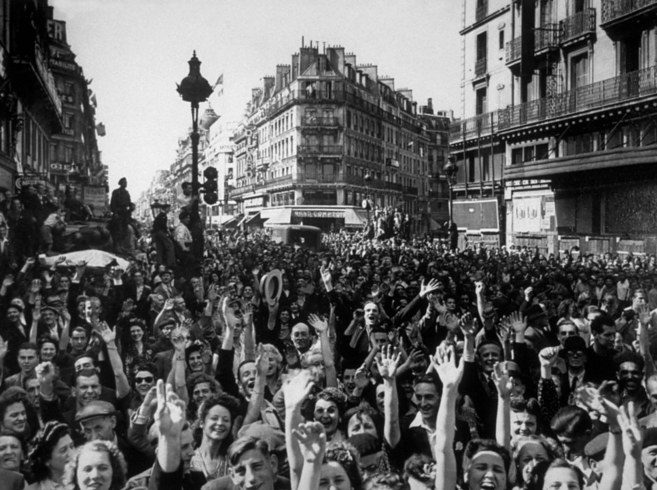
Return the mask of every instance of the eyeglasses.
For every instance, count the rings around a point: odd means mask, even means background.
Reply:
[[[154,381],[154,377],[152,376],[148,376],[146,377],[136,377],[135,380],[135,384],[145,384],[143,383],[149,384],[153,382]]]
[[[569,351],[567,354],[574,357],[582,357],[585,353],[582,351]]]

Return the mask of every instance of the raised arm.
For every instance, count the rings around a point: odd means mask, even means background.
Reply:
[[[321,423],[317,422],[307,422],[299,425],[292,433],[298,443],[303,459],[303,469],[297,486],[292,485],[292,490],[303,489],[314,489],[319,488],[321,473],[321,468],[323,461],[327,443],[325,431]]]
[[[328,335],[328,323],[323,319],[314,314],[310,314],[308,319],[309,323],[319,334],[319,341],[324,363],[326,378],[326,387],[338,387],[337,377],[337,373],[335,365],[333,351],[332,353],[330,342]]]
[[[167,383],[172,385],[175,392],[185,403],[188,403],[188,393],[186,383],[186,367],[185,344],[185,338],[186,328],[178,327],[171,332],[171,342],[174,348],[174,351],[172,367],[167,379]]]
[[[645,365],[645,379],[648,379],[652,375],[656,373],[657,369],[650,350],[650,345],[649,332],[652,316],[650,311],[648,305],[640,305],[638,314],[639,322],[638,329],[639,351],[640,355],[643,357]]]
[[[498,443],[509,451],[511,450],[510,404],[510,398],[512,385],[508,370],[507,362],[496,363],[494,371],[493,377],[498,393],[498,400],[496,422],[496,439]]]
[[[181,437],[182,431],[185,421],[185,412],[184,403],[176,396],[171,386],[166,386],[162,380],[157,380],[157,409],[155,415],[155,422],[158,434],[157,461],[163,472],[172,473],[179,469],[181,462]]]
[[[128,395],[130,391],[130,387],[118,349],[115,342],[116,336],[116,326],[114,329],[110,329],[106,322],[102,322],[99,327],[99,333],[106,345],[108,353],[109,360],[113,370],[116,384],[116,395],[118,399],[122,399]]]
[[[286,382],[283,388],[285,403],[285,430],[286,446],[290,470],[291,487],[294,489],[299,488],[299,483],[303,467],[303,457],[297,439],[293,436],[293,432],[303,421],[301,410],[302,403],[307,397],[312,389],[313,383],[311,374],[308,371],[304,370]]]
[[[37,340],[38,330],[38,325],[41,315],[41,295],[36,295],[34,302],[34,306],[32,312],[32,324],[30,329],[29,340],[32,343],[36,344]]]
[[[384,437],[386,441],[391,448],[395,448],[399,443],[401,439],[401,433],[399,417],[399,403],[396,382],[396,373],[401,357],[400,353],[395,353],[393,347],[389,345],[382,352],[381,359],[376,361],[379,373],[383,379],[384,393]]]
[[[456,419],[456,404],[458,392],[458,386],[463,375],[464,362],[462,358],[457,366],[453,345],[445,348],[440,345],[432,359],[432,363],[443,384],[443,390],[436,422],[435,453],[436,467],[443,471],[436,471],[435,490],[455,490],[457,481],[457,465],[453,448]]]
[[[643,488],[644,474],[642,462],[642,433],[636,415],[634,403],[629,401],[627,408],[621,406],[618,418],[618,424],[620,428],[622,439],[622,446],[626,456],[623,466],[621,490],[631,490],[639,488]],[[605,478],[604,474],[599,489],[606,490],[613,488],[618,488],[618,481],[612,482],[617,485],[614,487],[603,485]]]
[[[260,419],[260,412],[261,408],[265,402],[265,397],[266,377],[269,364],[269,359],[265,354],[262,344],[259,344],[257,348],[256,367],[256,377],[254,387],[249,402],[246,415],[243,422],[243,427]]]

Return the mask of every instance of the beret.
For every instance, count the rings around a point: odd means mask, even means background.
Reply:
[[[585,445],[584,452],[587,457],[595,459],[600,459],[603,457],[606,450],[609,435],[607,431],[598,435],[592,439]]]

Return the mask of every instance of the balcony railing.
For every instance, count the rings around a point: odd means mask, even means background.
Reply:
[[[477,59],[475,63],[475,76],[479,77],[485,75],[487,71],[487,58],[483,58]]]
[[[494,111],[470,118],[456,121],[450,125],[450,143],[464,138],[467,139],[479,136],[484,136],[489,135],[497,130],[498,124],[498,111]]]
[[[649,68],[625,74],[573,89],[549,98],[538,99],[516,106],[512,106],[499,111],[499,129],[502,130],[514,127],[538,122],[549,119],[587,110],[601,108],[605,106],[649,95],[657,95],[657,65]]]
[[[568,43],[586,35],[593,34],[596,28],[596,12],[594,8],[588,8],[572,16],[565,19],[560,22],[561,32],[561,44]]]
[[[641,10],[646,9],[652,6],[657,6],[657,0],[602,0],[601,19],[601,24],[604,24],[615,21],[623,17],[629,17]]]
[[[310,154],[315,155],[323,154],[330,155],[342,155],[343,151],[343,147],[340,145],[326,145],[322,146],[318,145],[299,145],[297,148],[297,153],[300,155],[306,155]]]
[[[522,38],[518,37],[506,43],[505,56],[505,61],[507,65],[512,64],[520,60],[522,52]]]
[[[554,49],[558,48],[560,41],[560,32],[558,24],[545,24],[544,26],[536,28],[534,32],[534,51],[537,53],[550,49]]]
[[[306,116],[302,121],[303,126],[338,126],[338,118],[331,116]]]

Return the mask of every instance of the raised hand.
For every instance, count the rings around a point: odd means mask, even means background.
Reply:
[[[255,365],[256,363],[256,371],[258,375],[262,377],[266,377],[268,370],[270,366],[270,358],[265,352],[263,344],[259,343],[257,347]]]
[[[642,326],[646,326],[650,323],[651,319],[651,314],[649,306],[650,305],[644,304],[640,305],[639,306],[637,312],[640,323]]]
[[[157,386],[152,386],[146,394],[142,402],[139,410],[140,414],[146,416],[150,417],[153,413],[157,406]]]
[[[357,388],[363,389],[367,387],[370,383],[369,373],[368,369],[364,366],[360,366],[356,371],[354,375],[354,382]]]
[[[508,366],[507,362],[499,362],[495,364],[493,373],[492,374],[492,378],[496,386],[498,393],[499,398],[505,399],[509,399],[513,385],[511,378],[509,374]]]
[[[382,349],[380,359],[376,358],[376,361],[379,373],[384,380],[394,381],[401,356],[399,352],[395,353],[395,349],[389,345]]]
[[[30,293],[33,294],[37,294],[40,292],[41,288],[41,280],[39,279],[33,279],[31,283],[30,289]]]
[[[476,327],[476,320],[474,316],[470,312],[466,312],[466,313],[462,315],[459,321],[459,326],[461,331],[466,338],[475,336],[477,328]]]
[[[484,285],[483,281],[475,281],[475,293],[478,295],[482,295],[484,292]]]
[[[324,284],[327,291],[327,292],[332,290],[332,278],[330,270],[327,266],[322,265],[321,267],[320,265],[320,270],[321,278]]]
[[[314,314],[310,314],[308,318],[308,323],[320,334],[327,331],[328,327],[327,321]]]
[[[111,329],[106,322],[101,322],[98,327],[98,332],[103,340],[107,345],[114,342],[116,338],[116,328]]]
[[[634,402],[630,401],[627,407],[621,406],[619,412],[617,420],[621,431],[623,447],[625,453],[638,459],[641,457],[642,443],[642,433],[636,413]]]
[[[517,334],[524,333],[527,327],[527,319],[519,311],[515,311],[510,314],[508,318],[509,324],[513,331]]]
[[[314,384],[312,375],[308,370],[303,370],[285,382],[283,386],[283,390],[286,407],[291,408],[295,408],[300,407],[302,402],[307,398],[311,391]]]
[[[419,293],[420,297],[424,298],[430,293],[436,291],[439,287],[440,281],[432,277],[428,282],[422,281]]]
[[[547,347],[542,349],[539,353],[539,359],[541,366],[548,367],[553,367],[556,362],[558,358],[559,351],[563,348],[560,346],[556,346],[554,347]]]
[[[292,433],[297,440],[305,462],[315,462],[323,460],[327,442],[325,431],[323,425],[319,422],[306,422],[300,424]]]
[[[55,365],[51,362],[42,362],[36,366],[35,371],[37,378],[40,385],[53,384],[56,374]]]
[[[10,287],[14,284],[14,279],[13,275],[10,274],[6,276],[5,277],[2,282],[2,287],[6,289]]]
[[[170,340],[173,346],[175,351],[180,353],[184,353],[187,339],[189,333],[187,329],[182,327],[176,327],[171,333]]]
[[[436,350],[436,354],[431,359],[432,366],[442,381],[444,390],[453,390],[457,388],[462,378],[464,365],[463,358],[457,365],[456,360],[456,354],[453,345],[445,346],[441,343]]]
[[[158,379],[156,388],[157,406],[155,417],[155,423],[160,435],[169,438],[179,438],[185,423],[185,404],[176,394],[173,388],[170,384],[165,385],[164,380]]]
[[[2,361],[6,356],[8,350],[8,346],[7,344],[2,337],[1,335],[0,338],[0,364]]]

